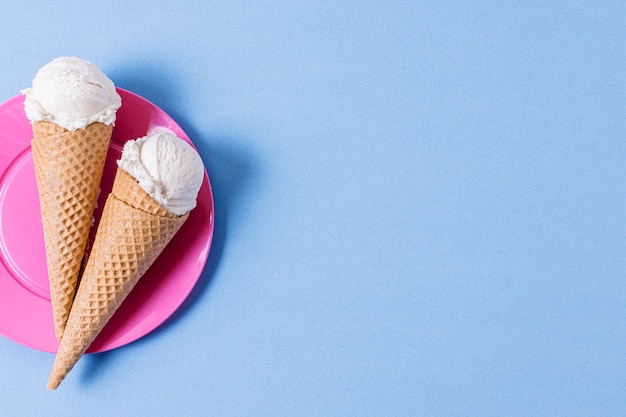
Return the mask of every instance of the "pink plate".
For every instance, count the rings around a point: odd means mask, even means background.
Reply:
[[[38,194],[35,179],[30,143],[32,132],[30,124],[24,113],[23,96],[19,95],[0,105],[0,229],[0,334],[25,346],[47,352],[56,352],[58,345],[54,333]],[[209,179],[205,169],[205,178],[198,197],[198,205],[190,214],[188,220],[154,264],[140,281],[89,349],[90,353],[110,350],[137,340],[152,331],[174,313],[187,297],[199,279],[207,259],[213,234],[213,199]],[[116,167],[124,142],[143,136],[156,127],[166,127],[191,144],[190,139],[175,121],[158,107],[136,94],[117,88],[122,98],[104,171],[98,203],[94,216],[97,224],[105,200],[111,189]]]

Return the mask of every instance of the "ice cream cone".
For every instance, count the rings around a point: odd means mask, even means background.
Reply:
[[[48,389],[56,389],[61,382],[82,356],[136,284],[161,253],[188,217],[188,213],[178,217],[160,205],[141,188],[136,180],[124,170],[118,169],[112,191],[107,199],[88,261],[81,279],[57,354],[48,383]]]
[[[37,184],[39,194],[51,298],[56,337],[60,340],[74,299],[79,272],[85,253],[94,210],[112,131],[112,126],[97,122],[90,124],[84,128],[71,131],[53,123],[42,121],[32,123],[33,137],[31,144]]]

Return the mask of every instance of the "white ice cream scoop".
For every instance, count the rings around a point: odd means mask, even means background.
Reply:
[[[94,122],[99,122],[109,125],[114,124],[117,111],[121,105],[121,99],[113,83],[97,66],[86,60],[75,57],[58,57],[41,68],[37,73],[32,82],[32,87],[22,90],[25,97],[25,112],[31,122],[44,121],[54,123],[71,131],[85,127]]]
[[[147,193],[166,209],[177,215],[182,215],[188,212],[196,206],[196,199],[204,178],[204,165],[196,150],[188,143],[167,130],[160,130],[152,134],[125,143],[121,157],[117,162],[119,167],[133,176]]]

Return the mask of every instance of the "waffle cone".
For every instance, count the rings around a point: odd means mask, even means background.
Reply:
[[[113,127],[100,123],[92,123],[85,128],[71,131],[49,122],[36,122],[32,124],[33,134],[31,145],[39,195],[51,298],[56,337],[60,340],[74,298],[80,268],[85,252],[93,214]]]
[[[48,389],[56,389],[61,382],[82,356],[139,280],[154,262],[186,220],[189,215],[177,216],[166,210],[155,201],[142,189],[134,178],[122,170],[118,169],[112,191],[107,199],[88,261],[81,279],[65,330],[63,334],[48,383]]]

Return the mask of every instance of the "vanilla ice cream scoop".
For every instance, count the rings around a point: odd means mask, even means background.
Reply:
[[[204,177],[204,167],[201,159],[196,150],[188,143],[167,130],[161,130],[147,136],[126,142],[121,157],[117,162],[119,167],[133,176],[144,190],[161,205],[171,212],[180,216],[192,210],[196,205],[196,199]]]
[[[32,82],[32,87],[22,90],[25,97],[25,113],[31,122],[40,121],[45,121],[53,123],[72,131],[83,128],[94,122],[100,122],[107,125],[114,124],[117,111],[121,105],[121,98],[115,89],[113,82],[95,65],[83,59],[75,57],[59,57],[42,67],[37,73]]]

